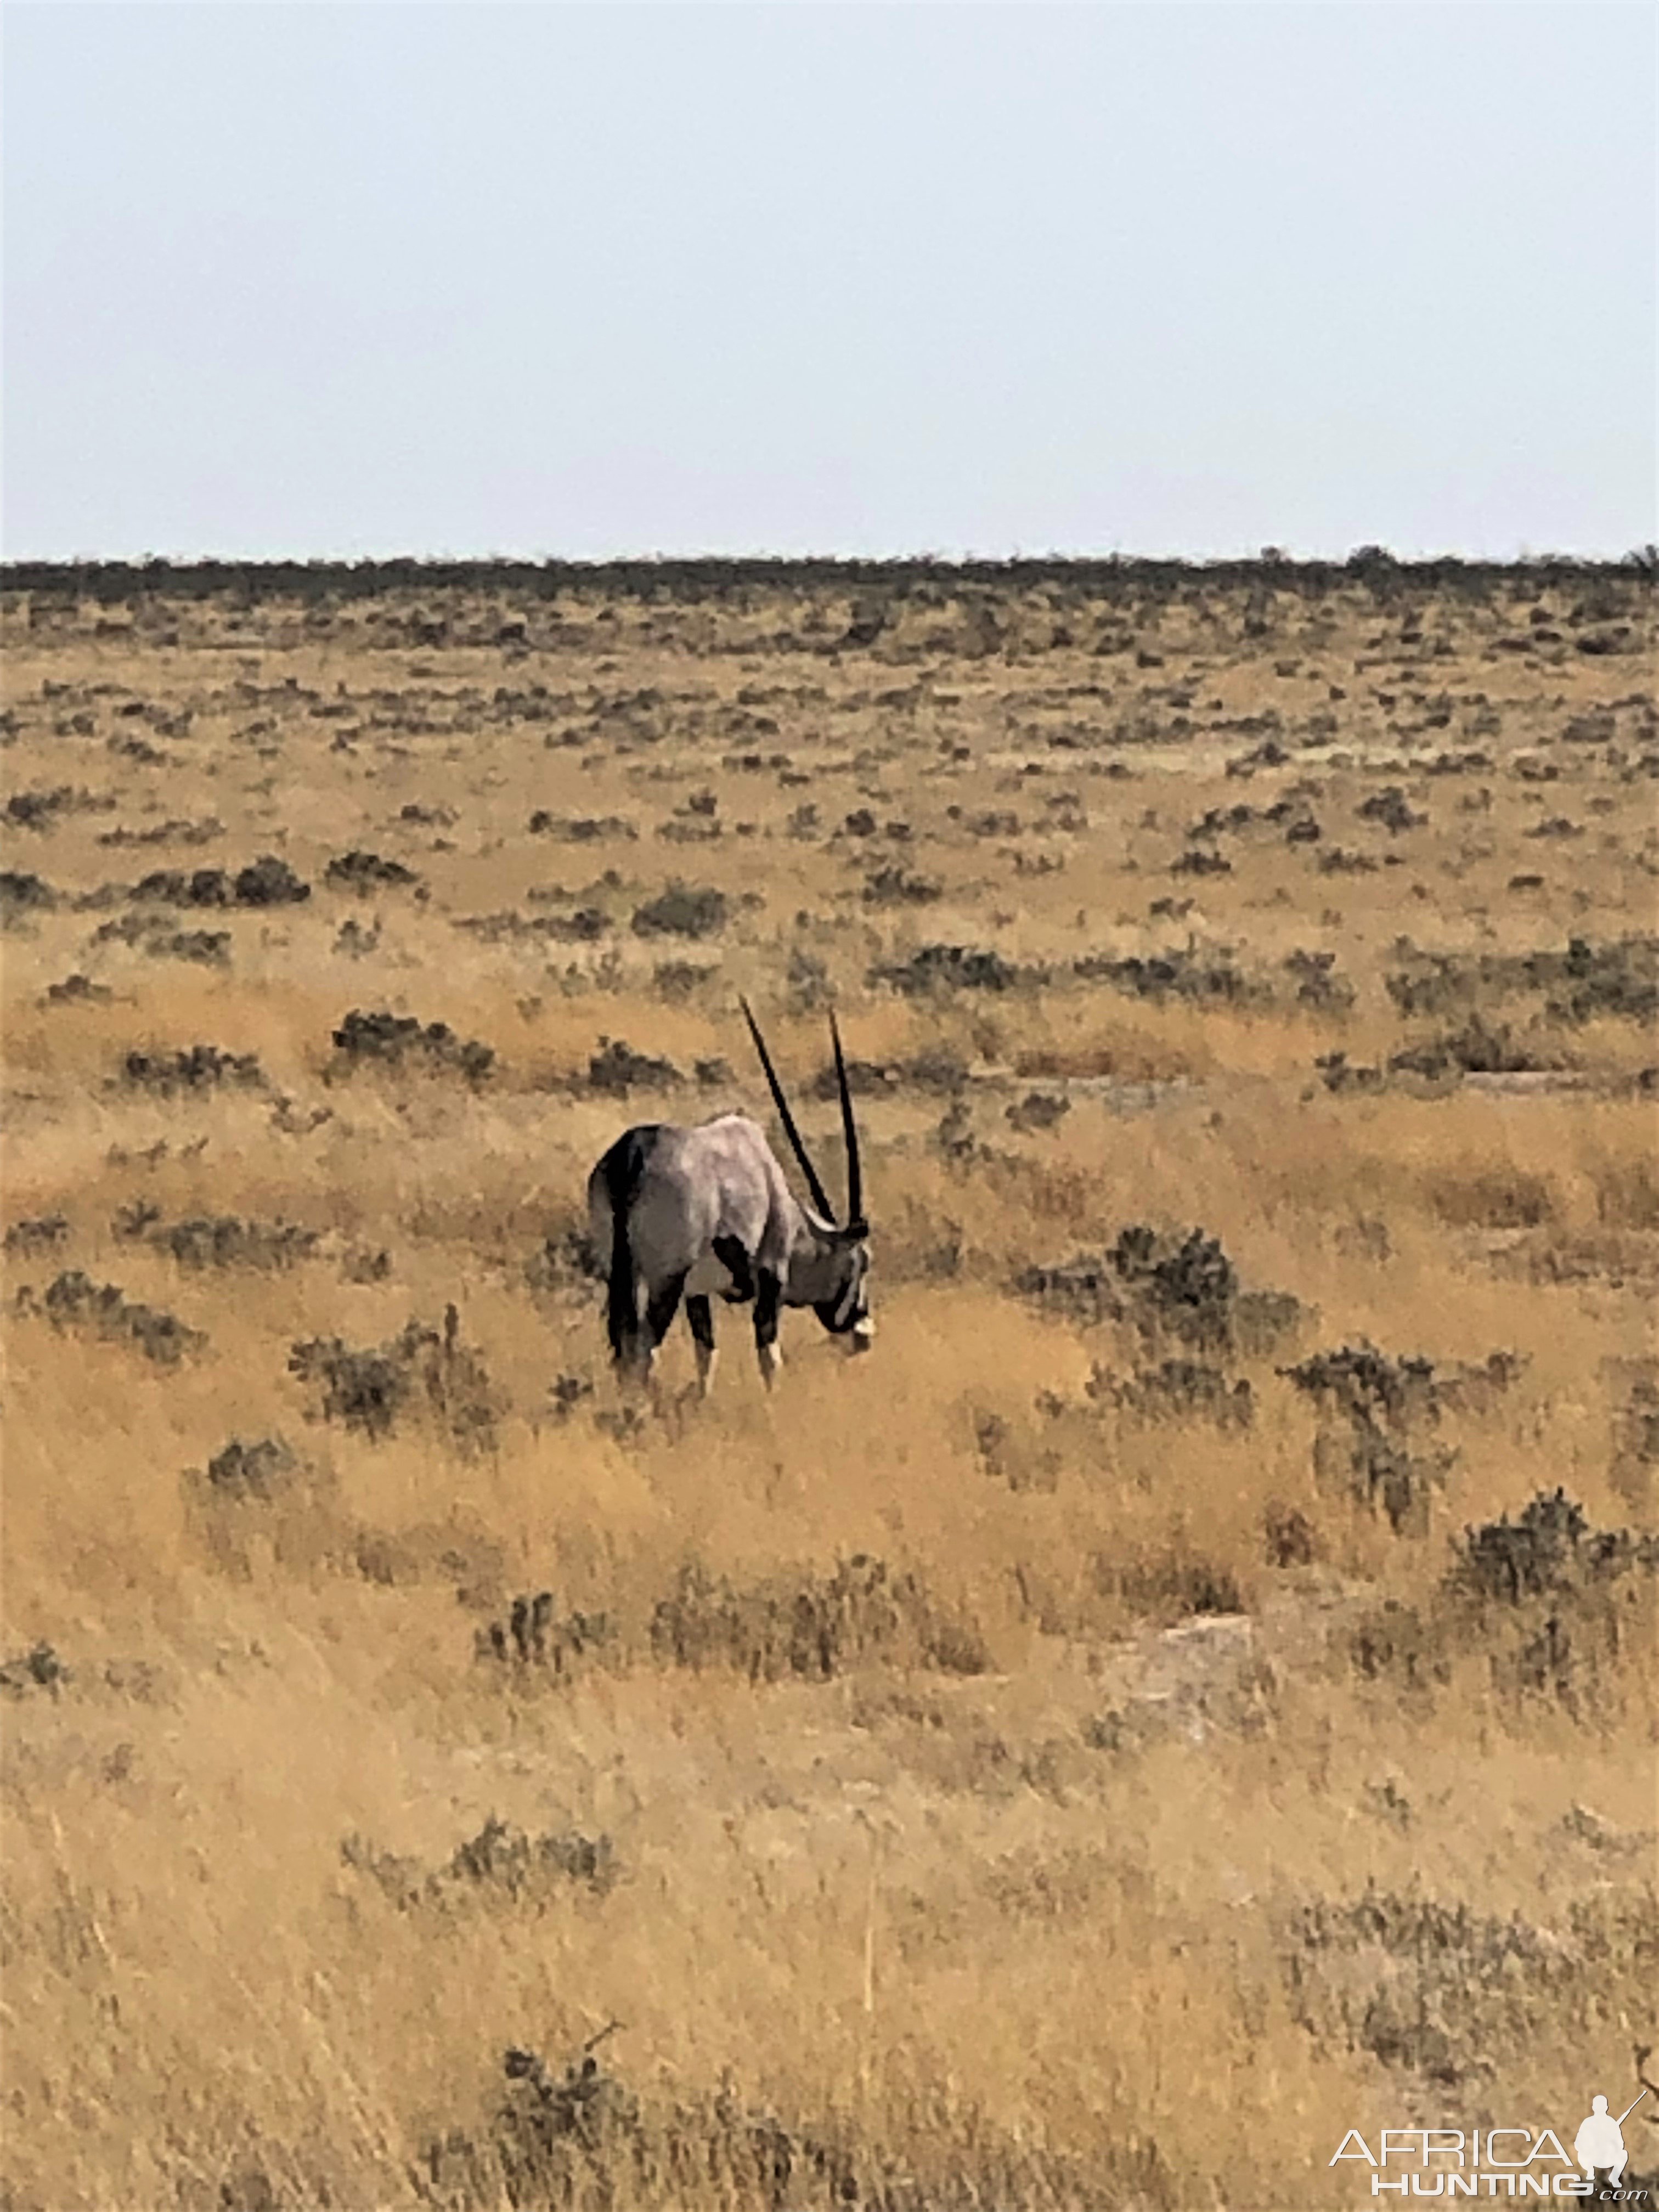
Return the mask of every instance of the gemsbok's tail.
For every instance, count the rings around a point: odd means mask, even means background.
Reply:
[[[599,1166],[611,1216],[611,1243],[607,1297],[607,1331],[613,1358],[622,1364],[632,1356],[639,1328],[637,1279],[629,1219],[649,1157],[654,1130],[635,1129],[627,1132],[605,1155]]]

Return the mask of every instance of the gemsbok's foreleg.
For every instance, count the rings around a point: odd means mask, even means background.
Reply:
[[[754,1328],[757,1353],[763,1379],[769,1389],[782,1363],[778,1340],[779,1319],[781,1304],[782,1284],[781,1277],[763,1267],[757,1271]]]

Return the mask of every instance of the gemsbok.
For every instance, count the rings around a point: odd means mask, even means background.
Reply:
[[[707,1396],[716,1361],[711,1297],[754,1306],[754,1332],[762,1376],[769,1388],[781,1364],[778,1334],[780,1308],[811,1306],[823,1327],[857,1352],[868,1350],[875,1336],[868,1293],[869,1228],[863,1216],[859,1140],[838,1026],[830,1019],[848,1168],[848,1218],[841,1224],[802,1140],[755,1017],[744,1000],[743,1009],[783,1127],[811,1196],[810,1207],[796,1200],[759,1125],[744,1115],[729,1113],[693,1127],[653,1123],[630,1127],[608,1149],[590,1175],[587,1191],[593,1249],[608,1281],[607,1327],[613,1359],[623,1376],[643,1382],[683,1299],[695,1345],[700,1393]]]

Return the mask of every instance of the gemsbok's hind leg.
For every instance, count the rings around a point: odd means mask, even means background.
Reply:
[[[686,1297],[685,1306],[688,1322],[695,1342],[699,1396],[706,1398],[710,1391],[716,1356],[711,1300],[707,1295],[693,1295]]]
[[[643,1323],[640,1322],[628,1334],[613,1355],[612,1370],[626,1391],[634,1392],[644,1388],[649,1376],[652,1354],[650,1340]]]
[[[640,1316],[612,1312],[609,1331],[613,1372],[624,1385],[631,1388],[642,1383],[649,1369],[650,1341]]]
[[[686,1277],[685,1270],[663,1282],[647,1298],[642,1332],[642,1370],[648,1376],[654,1364],[656,1354],[679,1308]]]

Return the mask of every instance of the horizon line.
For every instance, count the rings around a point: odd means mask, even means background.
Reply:
[[[573,569],[592,571],[621,568],[927,568],[944,570],[1146,567],[1358,569],[1386,566],[1405,568],[1455,566],[1499,568],[1559,566],[1652,568],[1659,565],[1659,546],[1649,540],[1618,551],[1524,548],[1502,554],[1449,549],[1401,553],[1381,543],[1362,543],[1340,554],[1301,553],[1267,544],[1249,552],[1199,553],[1177,551],[1071,550],[993,552],[918,550],[875,554],[840,551],[617,551],[603,554],[484,551],[266,552],[249,554],[219,551],[0,555],[0,578],[29,571],[323,568],[360,569],[380,568]]]

